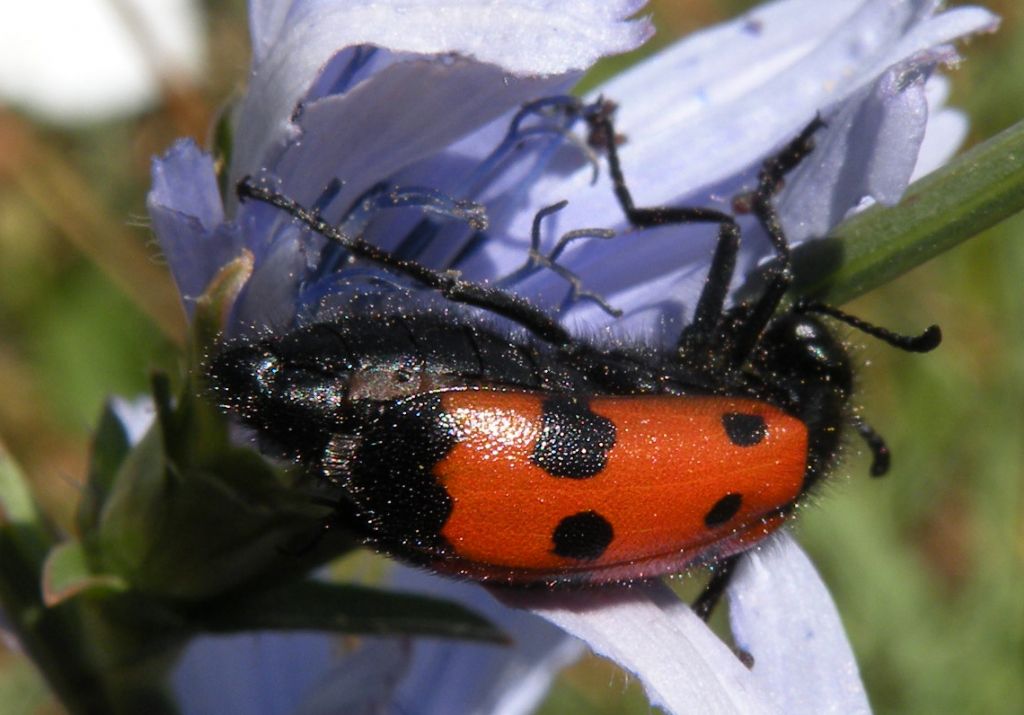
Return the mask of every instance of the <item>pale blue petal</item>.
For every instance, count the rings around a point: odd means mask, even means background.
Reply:
[[[506,601],[527,608],[583,640],[596,653],[613,661],[640,680],[651,703],[669,713],[701,713],[707,715],[748,715],[777,712],[759,685],[739,660],[675,594],[662,584],[652,583],[561,593],[524,593],[511,596]]]
[[[396,575],[394,583],[398,589],[439,596],[463,603],[493,622],[512,639],[511,644],[472,644],[432,639],[417,639],[413,645],[412,666],[396,689],[390,711],[394,715],[414,712],[420,715],[447,715],[454,713],[489,715],[527,715],[540,703],[558,672],[582,655],[582,645],[559,629],[528,612],[504,606],[480,586],[437,577],[422,571],[401,568]]]
[[[850,3],[815,3],[816,12],[808,12],[806,0],[791,0],[755,10],[722,28],[731,34],[716,47],[707,46],[699,39],[682,41],[681,46],[696,42],[703,52],[694,52],[671,74],[641,64],[600,88],[606,96],[621,102],[619,127],[630,139],[621,153],[636,194],[653,203],[673,200],[699,187],[712,187],[733,174],[745,170],[756,157],[792,138],[811,118],[873,82],[888,69],[938,45],[995,28],[995,16],[972,8],[954,9],[937,16],[927,16],[936,4],[930,0],[916,0],[894,3],[887,0],[861,0],[849,15]],[[768,53],[766,62],[750,62],[751,68],[725,79],[725,89],[715,82],[722,55],[744,51],[738,48],[752,43]],[[784,41],[796,28],[806,36],[796,47]],[[650,89],[655,82],[661,85],[653,102]],[[818,15],[833,19],[833,27],[821,22]]]
[[[225,636],[207,636],[198,638],[190,643],[174,671],[171,682],[179,707],[184,715],[205,715],[213,713],[244,713],[248,715],[290,715],[313,691],[329,670],[339,645],[336,636],[310,633],[256,633]]]
[[[224,219],[224,213],[216,183],[216,177],[211,157],[200,149],[192,139],[183,139],[176,142],[162,157],[154,158],[152,168],[152,186],[147,199],[150,204],[191,216],[198,222],[201,229],[211,233]]]
[[[289,13],[293,6],[297,4],[297,0],[248,0],[250,35],[254,65],[261,64],[284,28]]]
[[[256,715],[326,715],[330,713],[415,715],[527,715],[541,702],[559,671],[583,654],[582,644],[531,613],[506,607],[478,585],[437,577],[422,571],[396,566],[391,579],[394,590],[430,595],[458,602],[486,617],[510,637],[510,644],[478,644],[446,639],[362,638],[346,647],[339,637],[329,634],[286,634],[264,633],[199,638],[191,643],[175,670],[172,683],[184,713],[252,713]]]
[[[293,715],[384,715],[392,710],[394,690],[410,666],[412,658],[412,643],[408,638],[395,637],[390,639],[361,639],[353,651],[336,659],[329,670],[323,674],[318,684],[295,711]],[[406,715],[400,711],[395,715]]]
[[[257,4],[259,32],[268,35],[253,41],[260,50],[247,95],[241,106],[232,176],[238,177],[257,171],[272,148],[297,135],[291,119],[319,73],[338,51],[355,45],[372,45],[403,53],[462,56],[499,67],[511,76],[551,76],[585,69],[602,56],[634,49],[651,34],[649,22],[625,20],[643,5],[633,0],[606,2],[572,0],[553,5],[547,0],[501,0],[484,4],[462,0],[411,0],[377,1],[297,0],[284,18],[282,10],[270,11],[265,3]],[[400,96],[391,100],[400,111]]]
[[[694,36],[604,85],[600,92],[621,104],[616,127],[628,138],[621,150],[626,176],[639,205],[700,205],[729,211],[731,196],[751,183],[761,160],[797,134],[817,112],[840,119],[818,134],[819,148],[795,173],[777,202],[784,225],[794,240],[823,235],[870,194],[890,202],[901,194],[915,165],[927,118],[922,86],[936,64],[956,59],[947,46],[929,50],[929,45],[993,29],[997,20],[987,11],[962,7],[930,18],[933,2],[890,3],[871,0],[830,4],[809,15],[807,0],[790,0],[754,10],[744,18]],[[689,309],[703,278],[693,275],[693,265],[705,265],[714,245],[714,226],[662,227],[600,243],[578,244],[562,260],[593,289],[629,316],[645,315],[650,301],[669,298]],[[475,260],[498,271],[521,260],[533,211],[557,198],[571,201],[558,218],[564,228],[623,225],[623,216],[605,176],[593,187],[588,166],[571,175],[547,174],[529,189],[534,200],[507,228],[520,242],[492,242]],[[747,220],[740,276],[769,250],[762,232]],[[607,315],[585,303],[570,313],[570,320],[593,326],[612,323]],[[524,292],[548,300],[565,288],[539,276]],[[651,335],[652,324],[628,317],[613,324],[619,334]],[[721,78],[717,72],[734,55],[763,57],[763,62],[740,63],[735,78]],[[951,142],[961,137],[954,131],[937,136]],[[801,42],[791,45],[795,26],[803,33]],[[636,286],[656,284],[661,288],[647,293]],[[808,21],[820,34],[807,32]]]
[[[295,327],[295,318],[299,310],[298,297],[300,289],[319,253],[315,244],[302,240],[296,227],[281,234],[258,264],[237,300],[231,318],[232,334],[246,334],[268,330],[286,331]]]
[[[896,66],[884,73],[875,83],[861,90],[835,112],[827,116],[828,130],[819,133],[814,156],[787,178],[787,186],[777,205],[789,238],[796,243],[807,238],[823,237],[866,197],[888,204],[898,201],[909,182],[928,121],[928,107],[925,95],[925,82],[937,58],[927,54]]]
[[[789,535],[782,531],[767,544],[751,552],[742,560],[728,591],[730,621],[736,643],[755,658],[751,675],[762,691],[767,693],[781,712],[791,715],[819,715],[827,713],[853,715],[871,713],[857,665],[837,611],[826,588],[810,561]]]
[[[391,65],[349,91],[304,104],[294,123],[295,138],[270,148],[262,155],[260,166],[273,170],[289,195],[306,204],[313,203],[328,182],[339,177],[345,182],[345,188],[333,203],[336,218],[352,200],[373,185],[412,164],[439,153],[458,140],[528,100],[551,93],[565,82],[564,78],[519,78],[508,75],[505,69],[460,58],[411,60]]]
[[[968,121],[964,112],[945,106],[949,91],[949,81],[941,75],[935,75],[928,82],[925,89],[930,112],[925,134],[911,180],[914,181],[945,164],[962,144],[968,133]]]
[[[242,239],[224,221],[224,214],[211,156],[201,151],[192,140],[180,140],[163,156],[152,160],[152,187],[147,197],[147,207],[153,227],[187,310],[191,314],[194,299],[198,297],[219,268],[237,256],[242,247]]]

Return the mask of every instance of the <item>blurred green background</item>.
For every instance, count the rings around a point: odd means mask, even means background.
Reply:
[[[1024,240],[1024,219],[1018,216],[849,306],[859,316],[907,332],[938,321],[946,334],[942,348],[923,358],[867,343],[856,352],[862,364],[860,394],[866,415],[894,447],[894,469],[886,480],[867,480],[866,455],[851,454],[821,502],[806,510],[796,531],[831,585],[851,638],[877,713],[1016,713],[1024,711],[1024,442]],[[204,141],[223,101],[239,91],[247,71],[248,51],[243,0],[207,0],[208,69],[201,85],[167,77],[161,105],[137,116],[68,129],[45,123],[16,108],[0,108],[0,438],[31,476],[39,500],[58,523],[69,525],[86,465],[88,436],[107,394],[141,394],[154,367],[176,371],[185,328],[174,290],[146,224],[144,205],[150,157],[184,134]],[[1024,3],[996,0],[986,4],[1004,18],[1001,31],[961,47],[967,61],[952,76],[952,104],[971,115],[970,144],[993,135],[1024,116]],[[592,657],[566,671],[542,712],[650,713],[639,687],[608,664]],[[737,0],[651,0],[659,34],[643,53],[755,4]],[[0,645],[0,713],[61,713],[24,657]],[[637,57],[607,61],[598,71],[608,73]]]

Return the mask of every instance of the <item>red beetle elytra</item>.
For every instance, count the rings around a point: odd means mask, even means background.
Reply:
[[[345,314],[285,334],[231,342],[210,360],[206,375],[217,400],[273,446],[334,486],[338,494],[338,521],[381,551],[446,574],[511,586],[551,586],[608,583],[655,577],[702,563],[721,564],[698,606],[706,617],[738,555],[777,529],[832,467],[847,426],[858,432],[872,448],[876,476],[888,468],[888,451],[880,437],[851,410],[852,370],[846,349],[819,316],[829,316],[905,350],[925,352],[939,345],[937,326],[914,338],[895,334],[823,305],[804,302],[784,311],[779,306],[791,280],[789,247],[771,202],[787,172],[812,150],[818,119],[761,167],[757,188],[743,199],[773,243],[777,258],[760,297],[725,308],[740,242],[740,229],[733,215],[702,207],[636,208],[620,168],[609,104],[584,106],[565,100],[589,120],[592,138],[602,138],[617,199],[633,227],[708,221],[719,225],[716,250],[692,320],[670,349],[627,343],[599,344],[572,336],[551,315],[515,294],[399,257],[337,229],[313,212],[262,184],[243,180],[238,195],[270,203],[349,252],[445,299],[431,304]],[[511,321],[519,331],[499,330],[497,320]]]

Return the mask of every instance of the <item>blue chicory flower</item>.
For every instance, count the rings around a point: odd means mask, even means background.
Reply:
[[[715,231],[707,226],[670,226],[571,244],[560,261],[624,315],[614,320],[593,301],[567,300],[567,285],[554,272],[521,270],[537,210],[565,199],[569,205],[543,222],[546,246],[567,230],[591,227],[626,229],[604,171],[595,179],[585,152],[568,140],[570,129],[542,111],[520,116],[519,133],[509,138],[510,125],[524,102],[565,93],[598,57],[635,48],[651,34],[647,20],[629,20],[643,2],[512,0],[493,2],[250,0],[254,64],[247,95],[238,108],[228,186],[250,173],[270,178],[283,193],[363,232],[367,240],[435,267],[457,268],[470,281],[498,281],[555,311],[569,328],[592,334],[600,329],[656,341],[677,337],[706,273]],[[951,41],[996,27],[996,19],[982,8],[962,7],[941,13],[934,0],[784,0],[759,7],[739,19],[695,34],[611,80],[598,91],[620,105],[616,122],[627,138],[620,151],[630,186],[640,203],[712,206],[728,211],[730,198],[751,181],[760,161],[820,112],[829,123],[814,154],[789,177],[776,205],[791,240],[826,235],[845,215],[869,201],[895,202],[913,176],[936,166],[952,153],[964,134],[963,116],[943,107],[944,85],[933,70],[958,60]],[[749,672],[691,611],[659,585],[525,596],[517,600],[640,677],[653,703],[670,712],[867,712],[868,706],[852,655],[826,590],[797,546],[784,535],[751,556],[728,594],[735,638],[757,661]],[[211,157],[184,140],[155,162],[149,212],[188,311],[220,267],[248,252],[254,267],[225,327],[228,333],[287,329],[344,306],[346,285],[383,282],[376,267],[340,262],[338,251],[268,206],[221,196]],[[460,220],[423,219],[423,210],[352,211],[354,200],[380,185],[430,188],[418,201],[436,213],[457,215],[466,208],[445,197],[473,200],[486,207],[487,231]],[[409,663],[391,651],[380,670],[369,666],[344,682],[356,688],[398,683],[394,663]],[[746,220],[740,276],[767,254],[767,241]],[[292,670],[329,669],[330,648],[305,646],[304,662],[290,659]],[[431,688],[459,699],[459,675],[456,671],[433,673]],[[277,660],[277,678],[289,671]],[[553,638],[546,653],[563,647]]]

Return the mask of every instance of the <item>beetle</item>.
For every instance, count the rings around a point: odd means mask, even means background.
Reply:
[[[772,202],[786,175],[809,153],[824,122],[816,117],[799,135],[761,165],[756,188],[735,203],[753,214],[774,246],[775,258],[759,296],[726,307],[742,233],[734,215],[705,207],[636,207],[619,160],[612,105],[601,103],[586,110],[592,138],[605,152],[616,199],[633,228],[700,222],[718,224],[716,247],[691,321],[670,348],[621,341],[594,341],[573,336],[550,314],[517,294],[411,261],[343,231],[264,183],[247,178],[238,184],[239,198],[270,203],[313,231],[430,295],[433,299],[385,300],[369,310],[344,312],[287,333],[229,341],[207,362],[206,377],[214,399],[276,449],[325,482],[338,494],[333,520],[381,551],[445,574],[511,587],[579,586],[647,579],[710,563],[717,569],[695,608],[706,618],[724,587],[738,556],[778,529],[833,468],[848,428],[865,439],[873,454],[872,474],[883,474],[890,464],[886,443],[851,407],[854,370],[847,349],[825,321],[835,319],[906,351],[930,352],[942,339],[937,325],[916,336],[898,335],[825,305],[804,301],[782,308],[792,278],[790,249]]]

